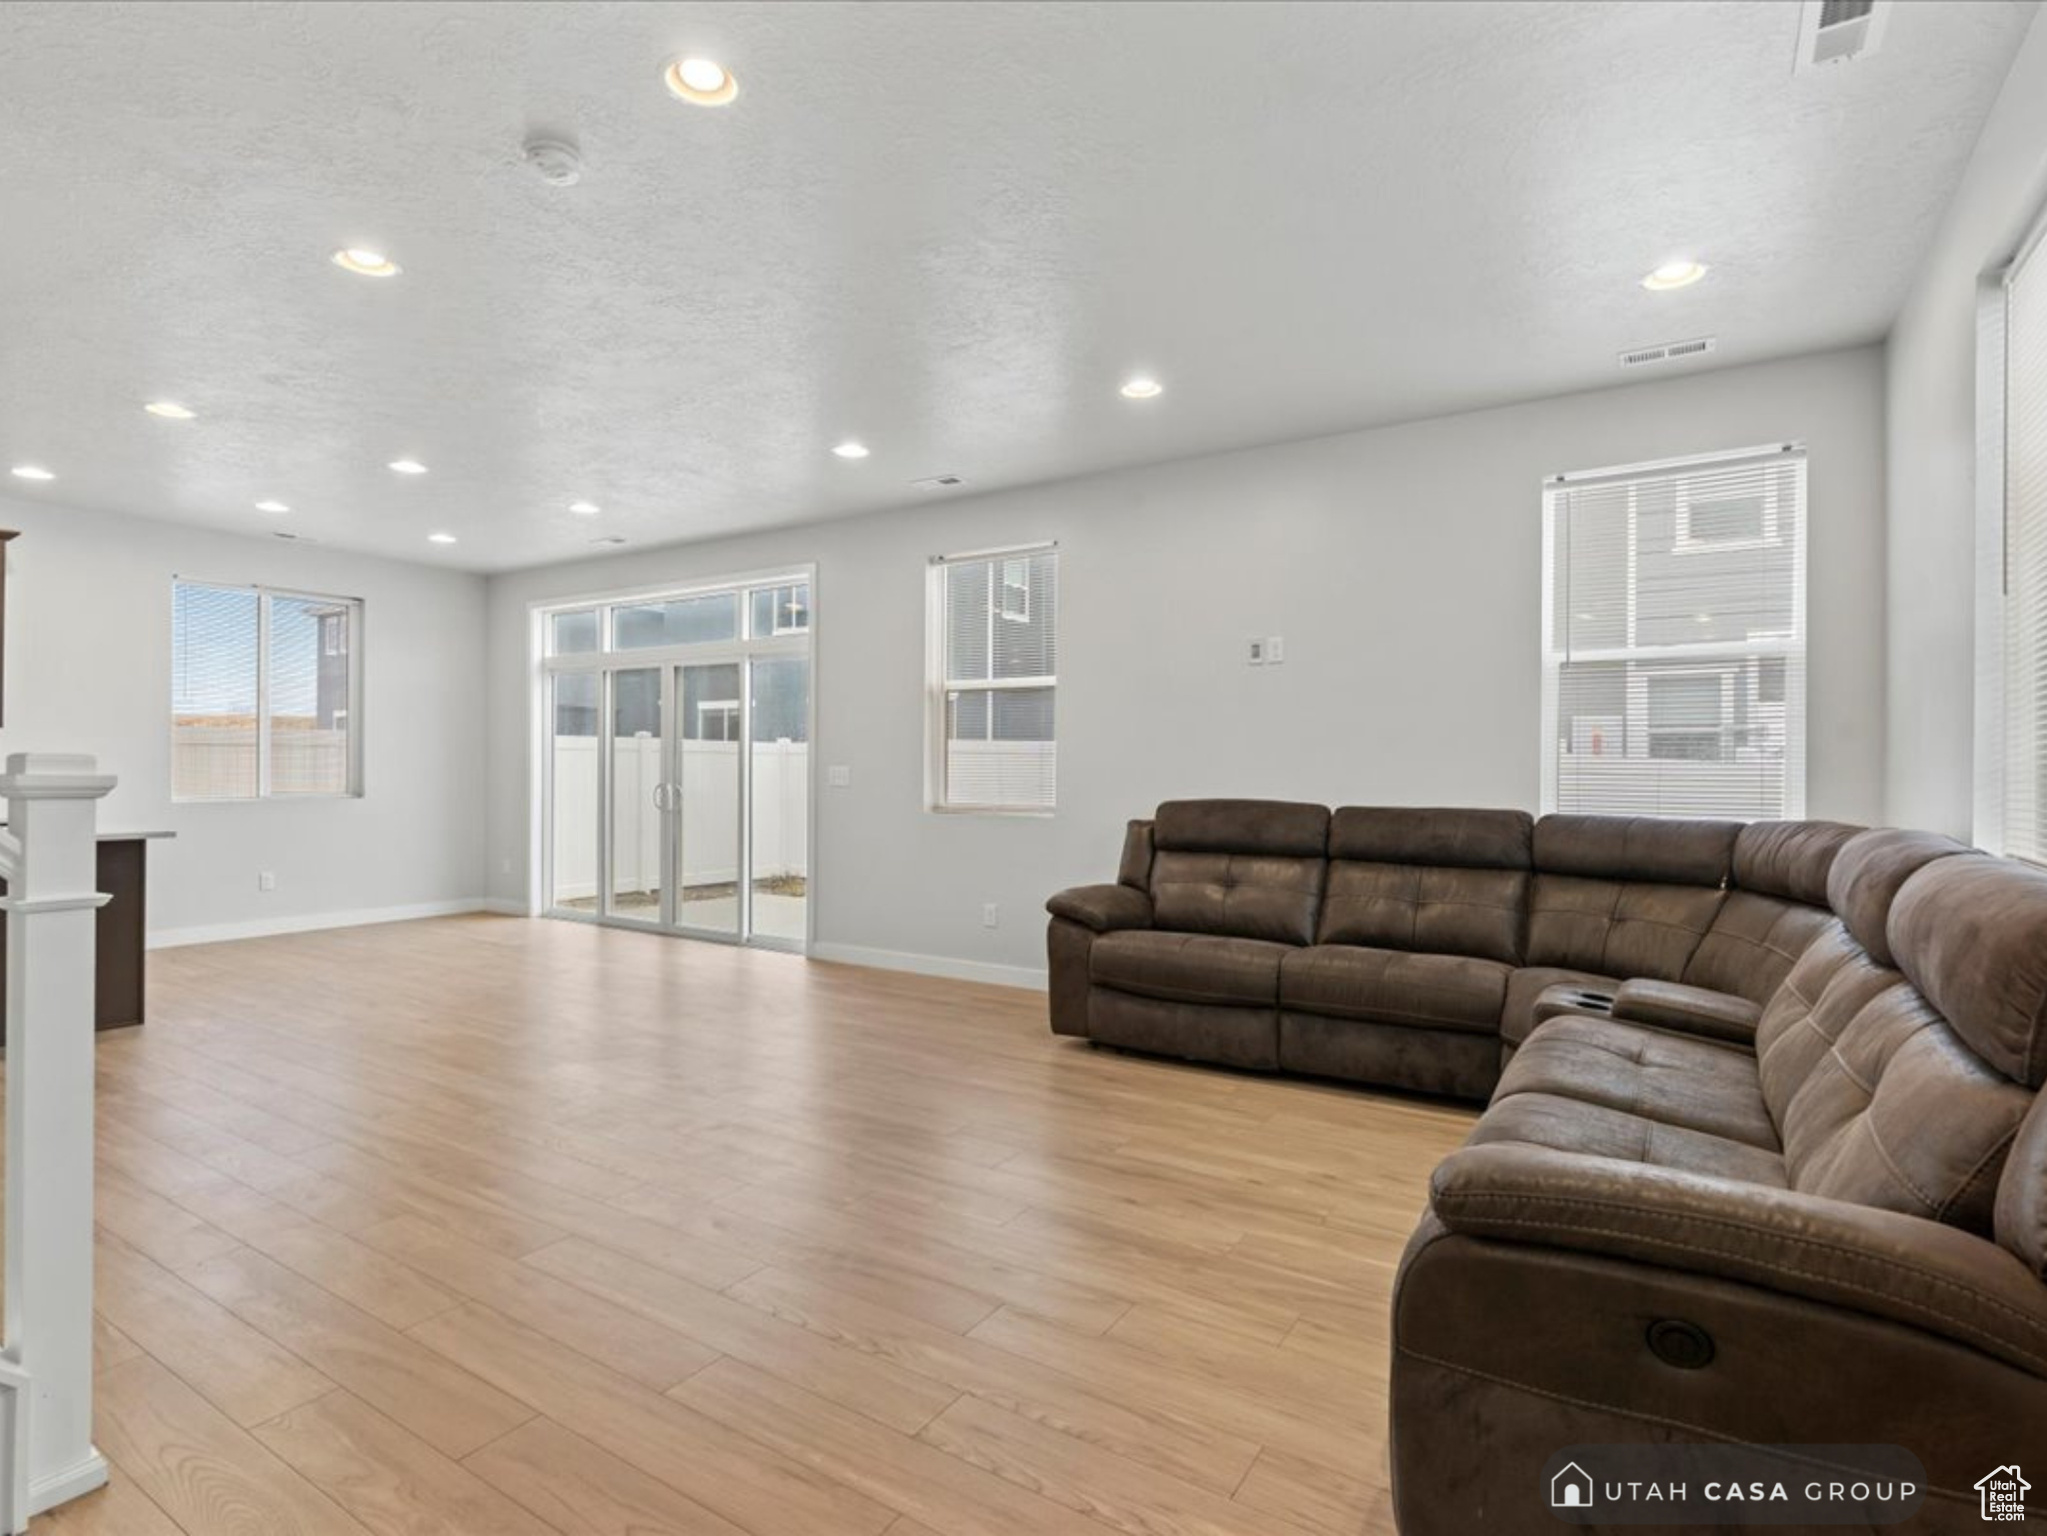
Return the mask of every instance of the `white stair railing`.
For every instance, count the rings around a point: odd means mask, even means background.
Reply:
[[[92,1443],[95,911],[109,899],[96,891],[96,805],[116,783],[83,755],[14,754],[0,780],[10,825],[0,836],[0,873],[9,888],[0,905],[7,915],[5,1274],[4,1351],[0,1351],[0,1392],[6,1397],[7,1433],[0,1441],[0,1531],[23,1532],[29,1517],[97,1488],[107,1481],[107,1465]]]

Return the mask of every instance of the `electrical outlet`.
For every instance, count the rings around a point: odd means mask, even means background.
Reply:
[[[1267,641],[1262,637],[1253,637],[1247,643],[1245,660],[1248,665],[1260,666],[1265,664]]]
[[[999,926],[999,914],[998,905],[993,902],[983,904],[982,913],[982,925],[986,928],[993,929]]]
[[[262,892],[273,892],[276,888],[276,877],[274,872],[263,871],[258,874],[258,889]]]
[[[828,784],[832,787],[849,787],[851,782],[851,770],[849,765],[833,765],[828,768]]]
[[[1283,636],[1271,636],[1265,638],[1265,665],[1282,665],[1286,659],[1285,640]]]

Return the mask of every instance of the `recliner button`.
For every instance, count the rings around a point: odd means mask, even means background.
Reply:
[[[1697,1325],[1686,1321],[1665,1319],[1652,1323],[1647,1331],[1647,1341],[1653,1353],[1665,1363],[1675,1368],[1688,1370],[1704,1368],[1715,1358],[1715,1346],[1709,1334]]]

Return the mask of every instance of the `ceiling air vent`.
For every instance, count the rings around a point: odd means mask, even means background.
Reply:
[[[1717,338],[1707,337],[1668,343],[1626,351],[1619,354],[1618,361],[1623,368],[1633,368],[1691,358],[1713,352],[1717,346]]]
[[[1794,73],[1809,73],[1824,67],[1866,58],[1879,50],[1893,0],[1804,0]]]
[[[965,484],[964,477],[954,474],[943,474],[914,480],[909,483],[912,488],[922,491],[937,491],[953,489]]]

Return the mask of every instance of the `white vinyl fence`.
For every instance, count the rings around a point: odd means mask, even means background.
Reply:
[[[738,879],[740,742],[684,741],[682,745],[682,885],[690,887],[732,883]],[[807,743],[780,740],[753,745],[753,878],[758,880],[806,874],[810,761]],[[553,743],[554,902],[586,901],[598,893],[598,738],[558,737]],[[614,891],[653,891],[660,884],[662,815],[653,798],[662,778],[660,738],[647,735],[614,740]]]
[[[252,725],[173,725],[173,796],[178,799],[243,798],[255,795],[258,752],[256,728]],[[272,730],[270,759],[272,793],[346,794],[349,786],[349,746],[347,730],[285,727]]]

